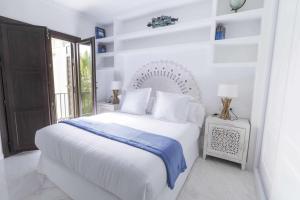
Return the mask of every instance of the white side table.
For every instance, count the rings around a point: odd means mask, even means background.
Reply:
[[[250,122],[246,119],[240,119],[232,121],[230,120],[223,120],[217,117],[213,116],[209,116],[206,120],[205,127],[205,132],[203,154],[203,158],[205,159],[207,154],[208,155],[224,159],[241,164],[242,169],[245,169],[246,164],[248,147],[250,128]]]
[[[103,113],[106,112],[113,112],[117,110],[118,110],[119,106],[119,104],[114,104],[102,102],[97,102],[97,114]]]

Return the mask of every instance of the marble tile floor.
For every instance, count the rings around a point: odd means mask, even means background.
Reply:
[[[196,162],[177,200],[257,200],[254,177],[252,172],[240,170],[238,165],[228,162],[208,157],[205,161],[200,157]],[[40,154],[39,150],[19,154],[0,161],[0,200],[72,200],[67,195],[52,183],[44,176],[37,173],[36,168]]]

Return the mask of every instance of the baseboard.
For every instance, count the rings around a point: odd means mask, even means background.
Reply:
[[[259,200],[268,200],[268,199],[265,192],[263,184],[258,168],[255,168],[254,171],[255,182],[257,194]]]

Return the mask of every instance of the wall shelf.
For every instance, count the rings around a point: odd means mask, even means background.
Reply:
[[[167,34],[170,34],[178,32],[191,30],[203,28],[212,26],[211,25],[211,20],[209,19],[205,20],[197,21],[192,22],[180,23],[174,25],[163,27],[158,28],[154,29],[150,28],[142,31],[138,31],[136,32],[119,35],[117,36],[117,40],[127,40],[141,38],[155,36]]]
[[[249,44],[258,44],[260,40],[260,37],[258,36],[252,36],[248,37],[234,38],[220,40],[216,40],[212,43],[215,45],[241,45],[246,44],[244,45]]]
[[[96,43],[101,43],[105,44],[108,43],[113,43],[114,41],[114,37],[112,36],[108,36],[110,37],[107,37],[96,39]]]
[[[229,63],[252,63],[257,62],[257,57],[258,45],[256,44],[238,44],[234,45],[216,45],[214,46],[213,55],[213,64],[221,64],[223,63],[227,65]]]
[[[207,1],[187,3],[182,7],[167,8],[161,11],[156,11],[153,13],[145,13],[129,18],[116,18],[113,24],[105,25],[109,31],[109,35],[105,38],[97,39],[96,43],[106,45],[108,52],[97,54],[97,62],[100,62],[100,66],[114,66],[118,55],[125,55],[161,51],[175,51],[187,49],[193,49],[206,47],[213,48],[213,52],[211,65],[221,67],[245,67],[256,66],[256,61],[257,47],[260,42],[260,28],[263,9],[259,3],[251,2],[238,13],[230,13],[230,9],[225,7],[227,4],[220,0]],[[174,25],[152,29],[145,26],[151,17],[161,12],[173,16],[177,16],[180,20]],[[226,39],[222,40],[214,40],[215,28],[218,23],[222,23],[226,28]],[[250,60],[246,56],[240,55],[240,51],[249,56]],[[181,11],[183,7],[188,10],[191,12]],[[200,9],[203,14],[198,14]]]
[[[147,48],[134,49],[130,50],[122,50],[117,52],[117,55],[122,55],[135,54],[151,52],[164,51],[179,51],[179,50],[183,51],[189,49],[196,49],[207,48],[211,47],[211,43],[208,41],[203,41],[205,42],[186,43],[182,44],[178,44],[163,46]]]
[[[229,22],[236,21],[252,20],[256,19],[260,19],[262,16],[263,10],[261,7],[260,9],[256,9],[242,12],[234,13],[230,14],[222,15],[216,17],[216,22],[219,23]]]
[[[218,68],[255,68],[257,64],[256,62],[244,62],[246,63],[240,62],[242,63],[212,63],[212,66]]]
[[[109,57],[113,57],[114,56],[114,52],[108,52],[104,53],[97,53],[97,57],[104,58]]]

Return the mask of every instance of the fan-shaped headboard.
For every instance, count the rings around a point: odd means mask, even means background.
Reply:
[[[197,84],[193,78],[190,72],[186,70],[183,66],[172,61],[160,60],[162,61],[153,61],[145,65],[138,70],[133,77],[129,87],[131,89],[147,88],[151,87],[154,91],[158,90],[168,92],[178,93],[190,95],[197,99],[200,99],[200,93]]]

